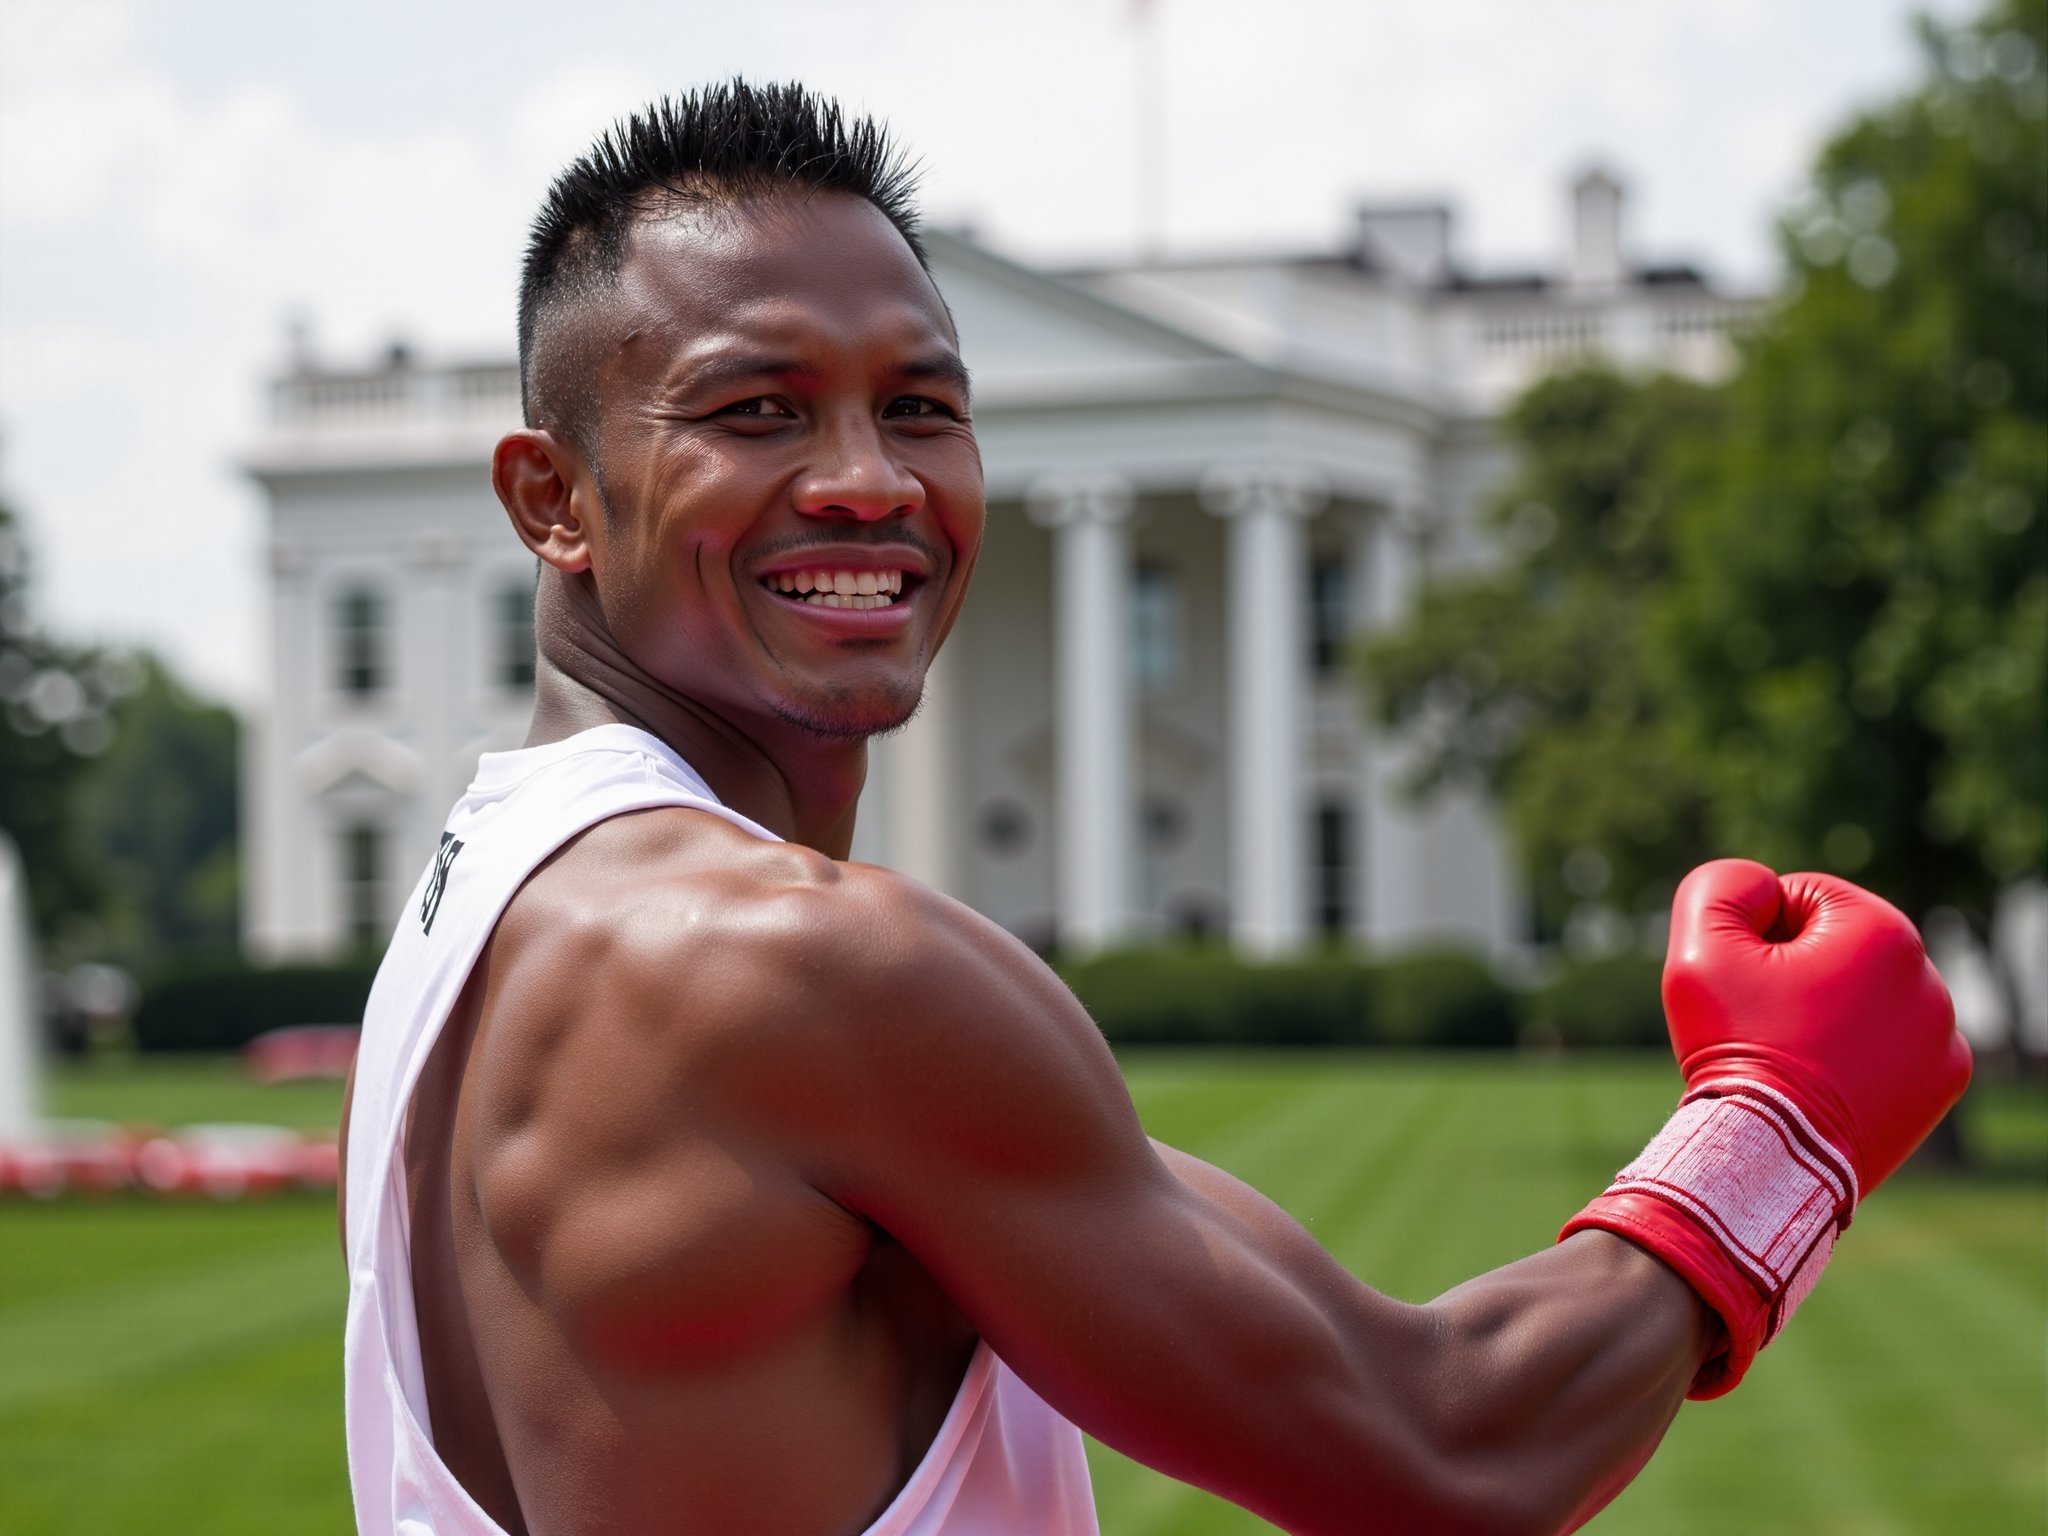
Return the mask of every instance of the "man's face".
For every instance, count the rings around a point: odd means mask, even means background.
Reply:
[[[599,361],[597,459],[609,516],[590,532],[593,576],[613,639],[651,676],[738,724],[765,716],[823,737],[863,736],[899,726],[916,708],[929,662],[954,620],[980,545],[984,516],[981,467],[951,322],[929,278],[880,210],[854,196],[828,194],[640,225],[629,244],[609,334],[620,339]]]

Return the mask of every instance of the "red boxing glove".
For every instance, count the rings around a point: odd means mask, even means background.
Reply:
[[[1662,990],[1667,1022],[1687,1088],[1672,1122],[1560,1236],[1588,1228],[1611,1230],[1656,1253],[1694,1286],[1727,1327],[1727,1350],[1703,1366],[1688,1395],[1701,1399],[1727,1392],[1809,1291],[1859,1199],[1891,1175],[1961,1095],[1970,1079],[1970,1052],[1953,1025],[1953,1006],[1911,923],[1888,902],[1823,873],[1777,877],[1756,862],[1722,859],[1693,871],[1676,894]]]

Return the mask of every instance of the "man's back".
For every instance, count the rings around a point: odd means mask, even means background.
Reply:
[[[765,911],[788,885],[829,878],[818,856],[759,842],[696,811],[648,811],[593,827],[530,880],[505,914],[415,1093],[407,1142],[415,1288],[437,1444],[452,1467],[508,1529],[518,1528],[504,1458],[546,1475],[521,1479],[536,1525],[575,1530],[575,1510],[603,1511],[603,1529],[858,1531],[879,1514],[925,1452],[953,1400],[977,1340],[967,1323],[900,1246],[819,1194],[748,1130],[750,1098],[764,1092],[831,1094],[831,1085],[772,1079],[792,1064],[777,1043],[752,1040],[717,1006],[728,925]],[[644,1032],[655,1017],[673,1034],[652,1051]],[[657,976],[669,979],[661,998],[627,995]],[[666,1118],[676,1129],[651,1146],[646,1127]]]

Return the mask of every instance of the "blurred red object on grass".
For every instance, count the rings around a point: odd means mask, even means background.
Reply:
[[[360,1036],[360,1025],[297,1025],[270,1030],[250,1040],[241,1053],[245,1069],[251,1078],[268,1083],[324,1078],[343,1079],[350,1069]]]

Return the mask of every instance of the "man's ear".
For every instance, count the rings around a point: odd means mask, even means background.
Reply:
[[[574,444],[548,430],[521,429],[499,440],[492,458],[492,484],[520,539],[545,563],[572,575],[588,568],[591,563],[588,533],[576,489],[583,461]]]

